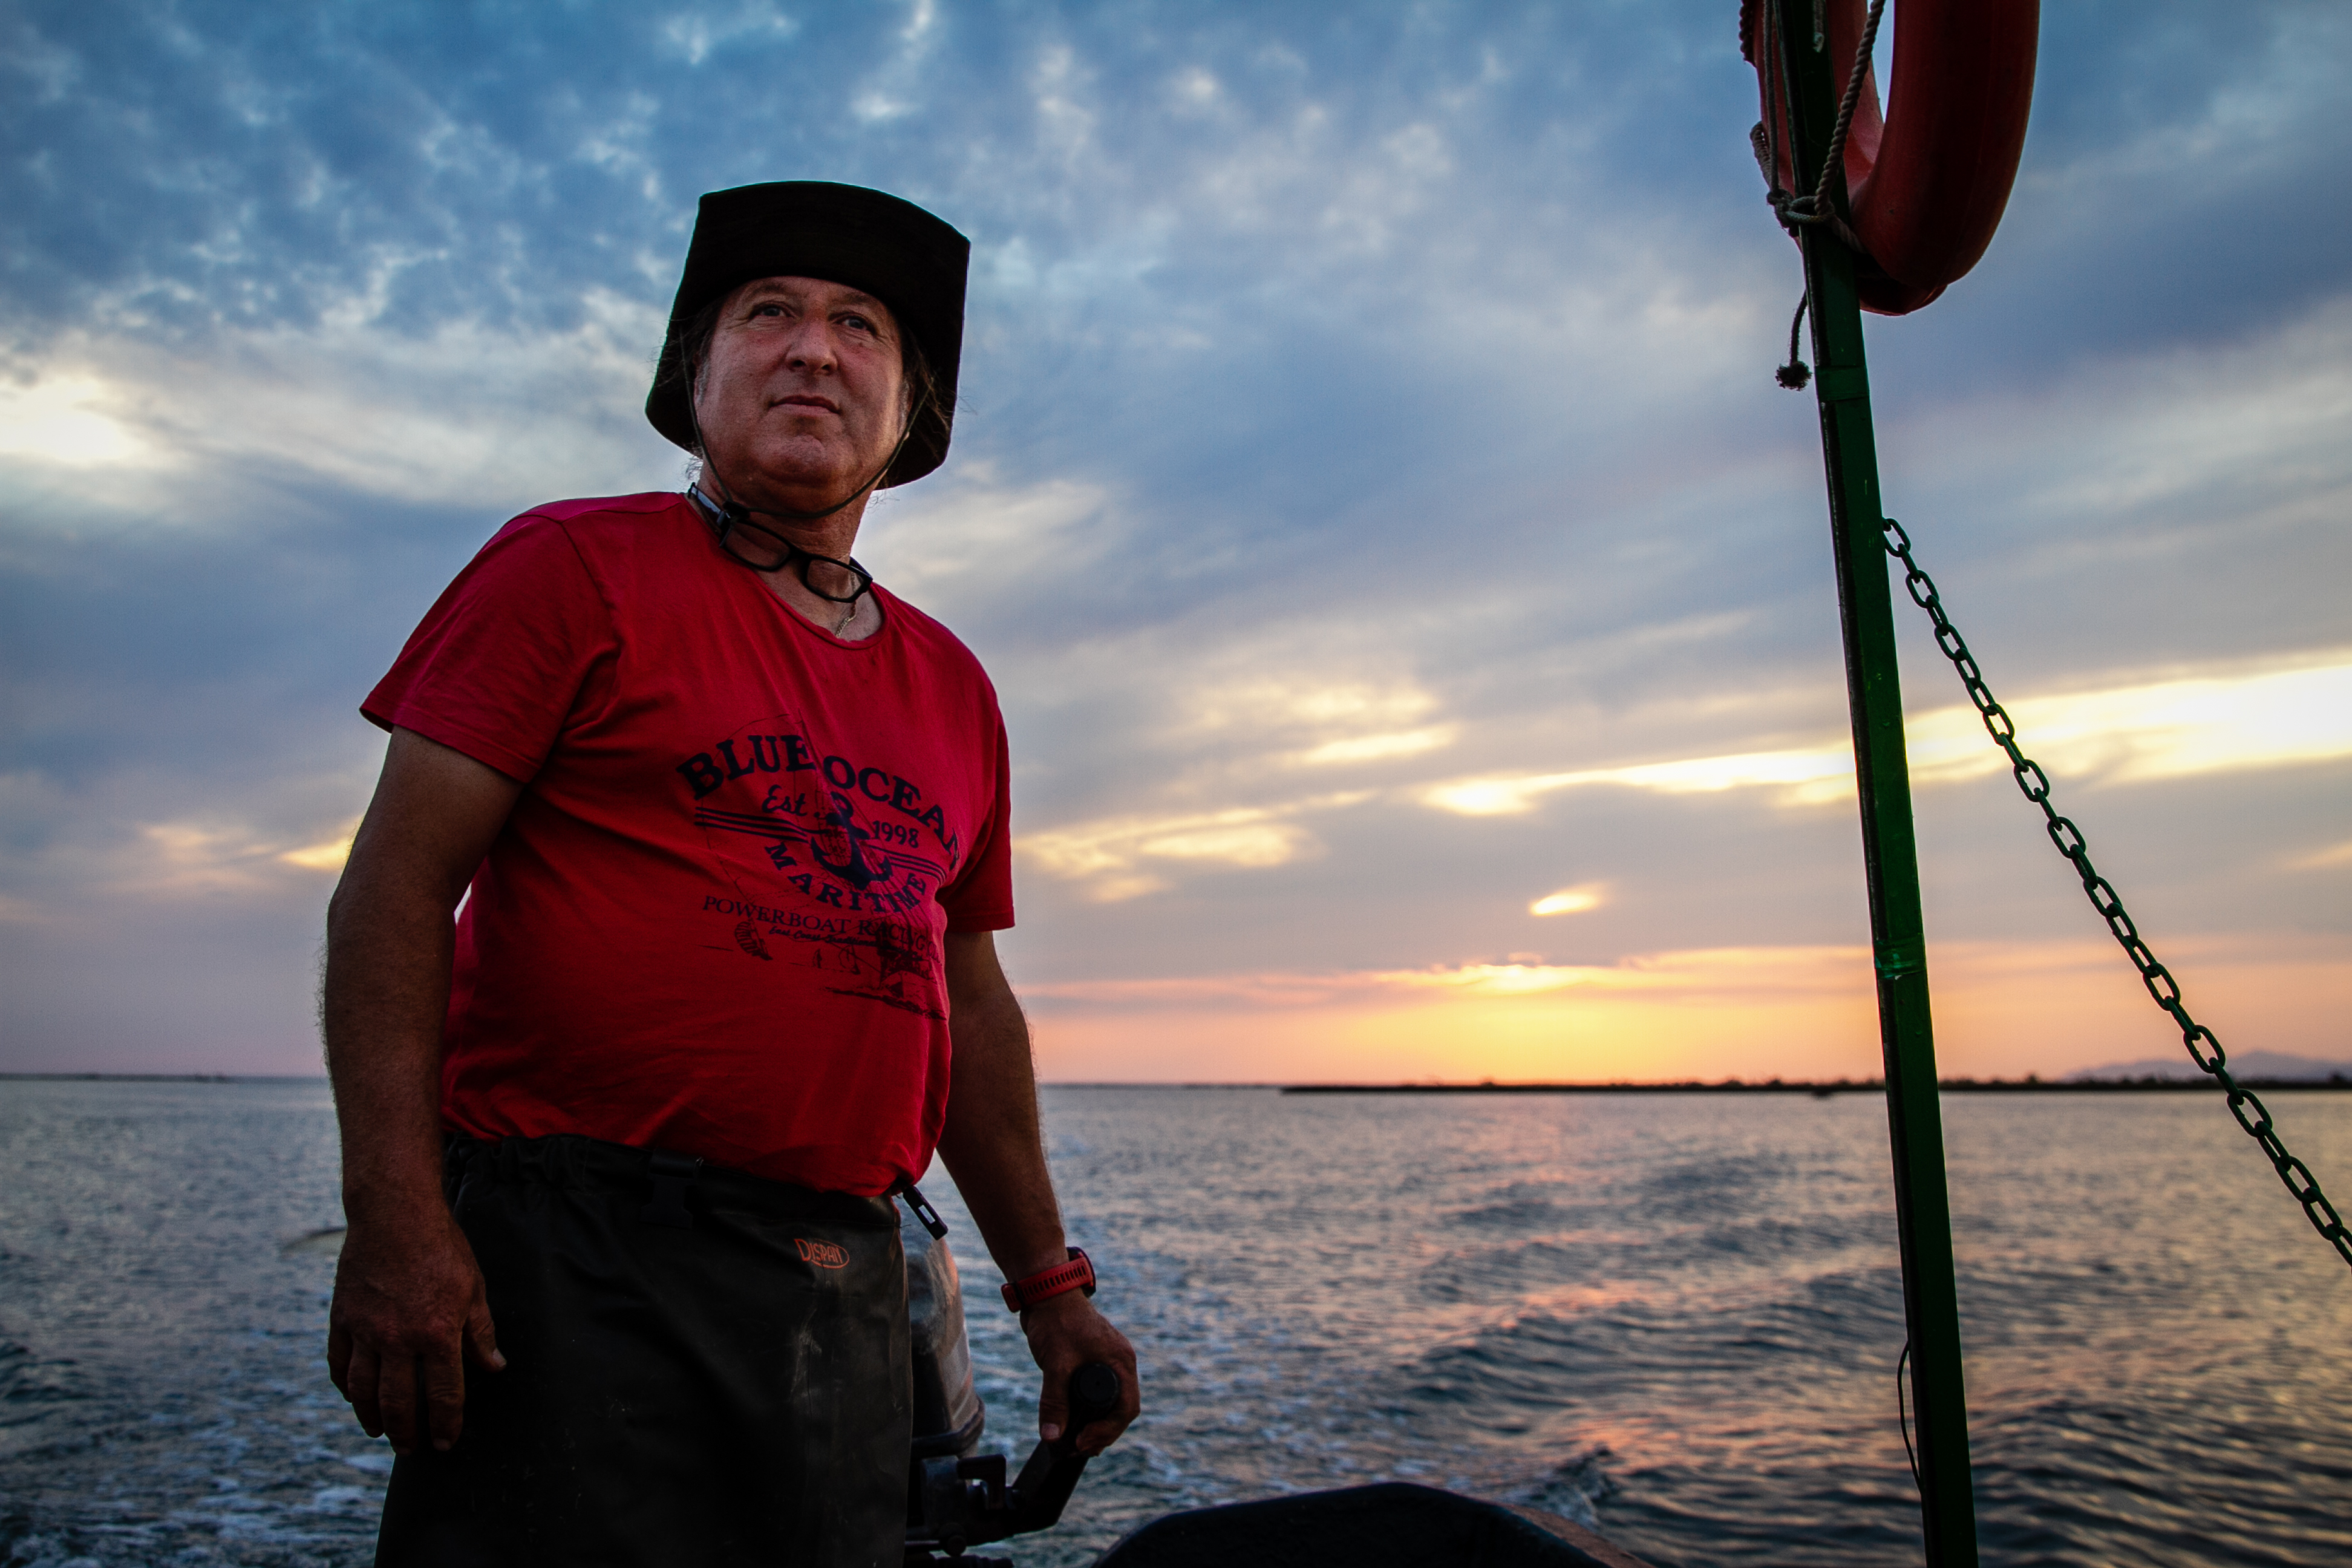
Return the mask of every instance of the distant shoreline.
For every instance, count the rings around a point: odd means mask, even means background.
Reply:
[[[0,1081],[114,1081],[225,1083],[246,1082],[326,1082],[324,1075],[235,1075],[220,1073],[145,1073],[61,1072],[0,1072]]]
[[[1885,1093],[1884,1080],[1771,1080],[1757,1083],[1730,1079],[1715,1082],[1689,1081],[1645,1083],[1413,1084],[1307,1084],[1282,1086],[1283,1094],[1497,1095],[1542,1094],[1806,1094],[1824,1099],[1843,1093]],[[2208,1079],[2147,1079],[2069,1080],[1944,1079],[1937,1081],[1940,1093],[2054,1093],[2212,1092],[2216,1086]],[[2266,1092],[2297,1089],[2352,1092],[2352,1077],[2337,1075],[2323,1079],[2240,1079],[2241,1088]]]
[[[1849,1093],[1884,1094],[1884,1080],[1775,1080],[1755,1082],[1736,1079],[1642,1082],[1431,1083],[1042,1082],[1040,1088],[1065,1089],[1207,1089],[1271,1091],[1286,1095],[1455,1095],[1803,1094],[1823,1099]],[[1937,1088],[1943,1093],[2143,1093],[2212,1092],[2216,1086],[2208,1079],[2150,1078],[2072,1080],[1943,1079]],[[248,1075],[203,1073],[0,1072],[0,1081],[100,1081],[226,1084],[244,1083],[327,1083],[324,1075]],[[2244,1078],[2238,1080],[2242,1088],[2269,1093],[2296,1090],[2352,1091],[2352,1075],[2337,1074],[2326,1079]]]

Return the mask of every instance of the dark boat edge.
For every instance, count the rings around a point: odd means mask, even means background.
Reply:
[[[1228,1568],[1236,1562],[1277,1562],[1298,1568],[1396,1568],[1439,1562],[1465,1568],[1650,1568],[1649,1564],[1586,1528],[1542,1509],[1479,1499],[1414,1483],[1391,1481],[1348,1489],[1296,1494],[1163,1515],[1139,1527],[1097,1559],[1095,1568]]]

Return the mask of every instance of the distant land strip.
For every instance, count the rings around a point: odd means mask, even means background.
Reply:
[[[1282,1086],[1283,1094],[1494,1095],[1553,1094],[1808,1094],[1822,1099],[1843,1093],[1884,1093],[1884,1080],[1808,1081],[1774,1079],[1759,1082],[1729,1079],[1715,1081],[1572,1083],[1379,1084],[1304,1084]],[[2216,1086],[2207,1079],[2170,1079],[2150,1076],[2137,1079],[2071,1080],[1943,1079],[1937,1082],[1941,1092],[2063,1093],[2212,1092]],[[2352,1077],[2337,1074],[2320,1079],[2239,1079],[2241,1088],[2268,1092],[2302,1089],[2352,1091]]]
[[[1730,1079],[1642,1082],[1316,1083],[1282,1085],[1230,1081],[1167,1082],[1046,1081],[1039,1087],[1061,1089],[1206,1089],[1274,1091],[1287,1095],[1430,1095],[1807,1094],[1824,1099],[1845,1093],[1884,1093],[1884,1080],[1747,1080]],[[2216,1086],[2209,1079],[2147,1076],[2127,1079],[1939,1079],[1938,1089],[1947,1093],[2084,1093],[2211,1092]],[[0,1071],[0,1081],[100,1081],[220,1084],[294,1082],[325,1084],[323,1075]],[[2352,1076],[2338,1071],[2325,1078],[2240,1077],[2240,1087],[2263,1092],[2352,1090]]]
[[[180,1073],[45,1072],[0,1072],[0,1081],[114,1081],[228,1083],[247,1080],[236,1076],[215,1073]]]

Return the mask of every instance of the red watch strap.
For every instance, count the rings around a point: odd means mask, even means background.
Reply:
[[[1016,1281],[1006,1282],[1001,1289],[1006,1306],[1016,1313],[1075,1289],[1090,1297],[1096,1292],[1097,1283],[1094,1268],[1087,1254],[1077,1247],[1067,1247],[1069,1261]]]

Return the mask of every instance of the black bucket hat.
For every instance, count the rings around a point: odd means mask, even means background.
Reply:
[[[692,451],[697,442],[681,339],[698,312],[747,281],[777,275],[815,278],[861,289],[881,300],[919,347],[932,373],[937,395],[920,408],[903,448],[877,488],[893,487],[924,476],[943,463],[950,443],[962,330],[970,241],[953,227],[917,205],[880,191],[825,182],[774,182],[709,193],[702,199],[646,412],[652,426],[671,442]]]

